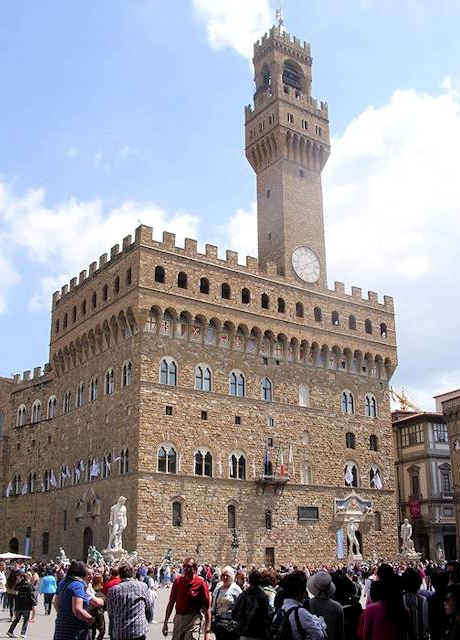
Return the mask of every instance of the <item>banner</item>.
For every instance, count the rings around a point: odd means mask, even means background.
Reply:
[[[413,519],[419,518],[421,514],[421,510],[420,501],[416,499],[413,499],[409,501],[409,506],[410,514]]]
[[[342,528],[341,528],[336,531],[337,548],[337,558],[339,559],[343,559],[344,557],[344,533]]]

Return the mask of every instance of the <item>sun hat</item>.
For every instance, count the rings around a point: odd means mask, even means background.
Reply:
[[[307,587],[309,592],[313,594],[314,597],[321,595],[325,596],[329,598],[333,596],[336,589],[331,577],[329,573],[325,571],[318,571],[317,573],[311,576],[308,580]]]

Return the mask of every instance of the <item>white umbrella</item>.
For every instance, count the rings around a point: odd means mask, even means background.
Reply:
[[[31,556],[16,554],[9,552],[1,554],[0,553],[0,558],[1,560],[22,559],[29,559],[32,557]]]

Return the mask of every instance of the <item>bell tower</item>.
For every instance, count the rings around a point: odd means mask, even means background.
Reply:
[[[265,264],[269,261],[276,263],[280,274],[297,279],[312,288],[324,288],[327,282],[322,197],[321,174],[330,152],[327,104],[311,98],[311,65],[310,45],[290,36],[284,29],[282,17],[278,14],[278,23],[254,45],[254,58],[255,84],[254,105],[245,108],[245,141],[246,157],[257,175],[258,250],[260,263]]]

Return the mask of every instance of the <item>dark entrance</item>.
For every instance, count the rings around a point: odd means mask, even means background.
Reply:
[[[19,543],[18,539],[14,537],[15,538],[10,539],[9,544],[9,552],[18,554],[19,552]]]
[[[83,555],[82,559],[86,562],[88,554],[88,550],[91,545],[93,545],[93,532],[91,528],[90,527],[86,527],[83,533]]]
[[[457,558],[456,545],[456,535],[443,535],[445,555],[446,560],[454,560]]]
[[[275,567],[275,548],[273,547],[267,547],[265,550],[265,563],[267,567]]]

